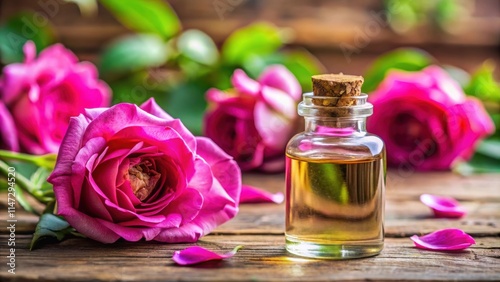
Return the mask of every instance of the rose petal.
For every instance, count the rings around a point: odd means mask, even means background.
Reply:
[[[197,162],[197,173],[190,183],[188,184],[188,188],[196,189],[202,193],[204,205],[197,217],[191,222],[184,224],[178,228],[163,230],[155,239],[156,241],[173,243],[188,242],[195,242],[202,236],[206,235],[219,225],[234,217],[238,211],[238,207],[241,184],[241,172],[235,161],[209,139],[204,137],[197,137],[197,152],[200,157]],[[201,180],[205,177],[213,177],[210,188],[199,186],[201,185],[205,186],[208,182]],[[212,171],[212,176],[208,175],[209,171],[201,168],[203,166],[210,166]]]
[[[236,247],[231,251],[227,253],[223,254],[218,254],[202,247],[197,246],[189,247],[183,250],[179,251],[175,251],[172,260],[176,263],[180,265],[191,265],[213,260],[220,260],[230,258],[234,256],[243,246],[240,245]]]
[[[19,144],[18,140],[17,131],[14,122],[10,113],[3,103],[4,102],[0,101],[0,124],[2,125],[2,129],[0,133],[0,149],[4,149],[12,151],[19,151]]]
[[[260,90],[261,86],[260,83],[254,80],[247,76],[247,75],[244,71],[240,69],[236,69],[233,74],[231,78],[231,81],[235,89],[239,92],[247,94],[252,96],[256,96]]]
[[[285,67],[281,65],[272,65],[265,69],[258,79],[261,85],[269,86],[273,88],[281,90],[285,92],[289,95],[295,100],[299,100],[301,98],[302,92],[301,86],[293,74]]]
[[[279,204],[284,201],[284,194],[280,192],[274,194],[269,192],[252,186],[246,185],[242,185],[242,188],[240,198],[240,203],[266,203],[273,202]]]
[[[445,218],[460,218],[466,214],[466,210],[461,206],[459,202],[452,198],[448,197],[443,197],[434,195],[426,194],[422,194],[420,197],[421,202],[432,209],[436,217]]]
[[[63,45],[58,43],[50,46],[41,51],[38,57],[37,63],[43,66],[50,66],[53,70],[64,69],[70,67],[78,62],[78,58],[73,52],[68,49],[66,49]]]
[[[35,59],[36,55],[36,46],[34,42],[30,40],[28,40],[23,47],[23,51],[25,56],[24,61],[25,63],[29,63],[33,61]]]
[[[283,112],[278,112],[272,108],[272,106],[264,102],[260,101],[256,103],[254,113],[255,126],[267,147],[274,149],[283,150],[292,134],[294,128],[293,117],[289,115],[284,115]],[[291,99],[286,96],[282,96],[281,104],[294,111],[295,105]],[[284,93],[280,91],[276,91],[276,93]],[[267,88],[270,90],[273,88]]]
[[[415,235],[410,238],[414,243],[417,248],[429,250],[451,251],[458,250],[462,250],[467,248],[473,244],[475,244],[475,240],[469,235],[463,231],[459,229],[442,229],[426,235],[418,237],[420,236]]]
[[[140,106],[141,109],[157,117],[168,120],[173,120],[173,118],[167,113],[155,102],[154,98],[150,98]]]

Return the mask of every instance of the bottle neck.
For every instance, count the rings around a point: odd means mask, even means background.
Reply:
[[[333,118],[331,117],[305,117],[305,133],[312,133],[321,135],[325,135],[337,137],[346,137],[348,136],[353,137],[358,136],[362,136],[366,134],[366,117]]]

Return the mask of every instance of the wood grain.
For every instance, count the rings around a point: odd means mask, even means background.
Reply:
[[[147,242],[131,243],[122,241],[111,245],[103,245],[86,239],[69,239],[57,245],[47,245],[43,248],[29,252],[26,248],[30,238],[22,235],[17,239],[19,244],[16,252],[17,272],[15,276],[2,271],[0,277],[4,281],[14,281],[21,278],[25,281],[58,281],[62,280],[81,281],[210,281],[218,280],[231,281],[337,281],[341,280],[354,281],[396,281],[422,279],[429,281],[468,280],[500,280],[498,270],[500,251],[497,238],[478,238],[476,245],[467,250],[454,253],[447,253],[423,251],[415,248],[408,238],[392,238],[386,240],[386,246],[380,255],[370,258],[346,261],[313,260],[296,257],[287,253],[284,248],[284,236],[274,235],[251,236],[247,235],[208,235],[195,244],[215,251],[226,252],[238,245],[245,245],[235,257],[225,261],[204,263],[193,267],[179,267],[170,259],[174,251],[182,249],[193,244],[162,244]],[[0,235],[0,240],[4,241],[6,237]]]
[[[155,242],[141,242],[133,243],[121,241],[109,246],[86,239],[72,238],[57,244],[48,244],[31,252],[27,250],[36,219],[18,210],[18,223],[16,227],[16,275],[8,274],[5,263],[1,262],[0,281],[221,281],[398,281],[495,281],[500,279],[500,203],[499,174],[481,175],[463,177],[449,173],[415,173],[403,175],[394,170],[389,172],[385,223],[386,229],[386,243],[383,252],[377,257],[346,261],[313,260],[300,258],[287,253],[284,248],[284,204],[242,204],[236,218],[218,228],[195,244],[163,244]],[[461,228],[476,238],[476,244],[467,250],[453,253],[432,252],[416,249],[408,237],[414,234],[422,234],[448,227]],[[192,245],[199,245],[216,251],[225,252],[238,245],[245,246],[233,259],[220,262],[210,262],[191,267],[178,267],[170,260],[173,252]],[[419,202],[420,193],[432,193],[457,197],[468,210],[467,216],[459,220],[435,219],[428,208]],[[243,174],[244,183],[257,186],[273,192],[284,191],[284,175]],[[5,213],[0,213],[0,254],[7,254],[7,234]],[[3,202],[6,196],[0,193]]]
[[[393,169],[388,174],[388,180],[386,198],[385,233],[387,237],[403,237],[430,232],[439,228],[460,228],[476,236],[481,235],[487,235],[500,236],[500,174],[489,174],[464,177],[449,173],[415,173],[403,176]],[[279,205],[271,204],[242,204],[238,215],[232,220],[213,231],[218,234],[284,234],[284,204]],[[454,197],[460,201],[468,211],[467,216],[461,219],[455,220],[436,219],[432,217],[432,212],[419,201],[419,196],[424,193],[431,193]],[[271,175],[250,173],[243,175],[243,182],[249,185],[257,186],[272,192],[284,192],[284,174]],[[33,233],[38,217],[23,212],[21,208],[17,208],[17,218],[19,222],[17,232],[24,234]],[[7,213],[0,213],[0,233],[5,233],[7,224]],[[6,196],[0,198],[0,207],[5,208]]]

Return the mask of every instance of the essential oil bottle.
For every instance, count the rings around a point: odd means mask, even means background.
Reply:
[[[313,75],[313,93],[306,93],[298,107],[299,114],[305,118],[305,131],[293,137],[287,145],[286,192],[286,249],[291,253],[301,256],[316,258],[335,259],[357,258],[377,255],[381,252],[384,242],[384,200],[386,167],[384,142],[378,137],[366,132],[366,120],[372,113],[373,107],[367,100],[367,95],[361,93],[362,77],[338,74]]]

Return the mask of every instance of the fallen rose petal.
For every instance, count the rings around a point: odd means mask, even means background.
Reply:
[[[218,254],[202,247],[197,246],[189,247],[183,250],[179,251],[175,251],[172,260],[180,265],[191,265],[213,260],[220,260],[230,258],[234,256],[243,246],[240,245],[236,247],[231,251],[227,253],[223,254]]]
[[[432,209],[436,217],[445,218],[460,218],[466,214],[466,210],[461,206],[459,202],[452,198],[448,197],[443,197],[434,195],[426,194],[422,194],[420,197],[421,202]]]
[[[273,202],[279,204],[284,201],[284,197],[283,193],[279,192],[274,194],[264,190],[254,187],[247,185],[242,185],[242,188],[240,198],[240,203],[260,203]]]
[[[450,251],[458,250],[462,250],[467,248],[473,244],[475,244],[475,240],[469,235],[463,231],[459,229],[455,229],[444,229],[433,232],[424,236],[420,236],[415,235],[410,238],[414,243],[417,248],[429,250]]]

